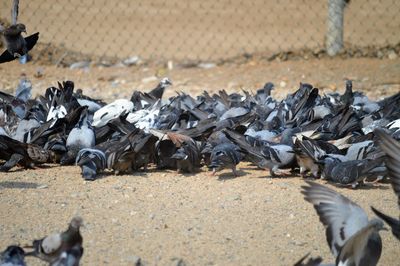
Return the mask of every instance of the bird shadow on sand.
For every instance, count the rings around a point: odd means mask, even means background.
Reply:
[[[1,188],[18,189],[36,189],[40,187],[41,185],[36,183],[30,182],[9,181],[3,181],[1,182],[0,183],[0,190]]]
[[[42,165],[38,165],[32,168],[28,168],[17,166],[14,167],[7,171],[0,171],[0,173],[5,173],[22,172],[28,170],[46,169],[55,168],[53,167],[58,167],[57,165],[53,164],[40,164]]]
[[[391,181],[381,181],[377,183],[367,182],[369,183],[362,183],[355,187],[354,186],[353,188],[351,184],[345,185],[347,184],[340,184],[332,182],[325,180],[321,180],[320,178],[316,178],[309,176],[303,177],[304,182],[305,181],[311,181],[319,183],[325,185],[329,185],[333,186],[337,188],[343,189],[362,190],[366,190],[377,189],[386,190],[391,189],[390,182]]]
[[[344,188],[356,190],[371,190],[375,189],[384,190],[390,190],[392,189],[390,185],[389,184],[381,183],[366,183],[360,184],[354,188],[350,185],[345,185],[328,182],[327,183],[338,188]]]
[[[217,180],[220,181],[230,180],[250,174],[250,173],[243,170],[243,168],[242,168],[238,170],[236,175],[231,172],[227,172],[219,174],[217,172],[216,176],[218,177]]]

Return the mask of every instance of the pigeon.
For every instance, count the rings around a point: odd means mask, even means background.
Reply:
[[[200,152],[195,141],[191,138],[187,136],[181,134],[170,132],[165,133],[168,137],[174,144],[177,148],[176,152],[170,157],[177,160],[177,168],[179,172],[183,172],[192,173],[196,171],[200,166]]]
[[[121,115],[131,112],[133,109],[133,104],[131,101],[124,99],[119,99],[109,104],[104,106],[95,112],[93,118],[92,126],[96,127],[100,127],[106,125],[109,121],[118,117]]]
[[[26,26],[23,24],[17,22],[19,0],[13,0],[12,17],[10,26],[6,28],[0,26],[0,33],[3,37],[3,41],[7,49],[0,55],[0,63],[3,63],[11,61],[24,55],[34,47],[38,40],[39,36],[38,32],[31,35],[25,38],[21,34],[22,32],[26,33]]]
[[[378,142],[380,147],[385,153],[387,157],[385,163],[388,169],[388,175],[390,179],[393,189],[397,197],[398,205],[400,209],[400,142],[396,141],[389,135],[382,130],[375,130],[374,132],[378,138]],[[389,216],[381,212],[373,207],[371,207],[375,214],[386,222],[391,228],[393,235],[400,241],[400,220]]]
[[[217,145],[212,149],[209,168],[213,168],[213,175],[215,175],[217,171],[224,168],[228,168],[232,169],[233,175],[237,176],[238,174],[236,169],[236,165],[240,162],[242,158],[242,153],[241,155],[240,149],[237,145],[230,143],[222,143]]]
[[[4,251],[0,253],[0,266],[26,266],[25,259],[25,252],[21,247],[17,246],[8,246]]]
[[[232,140],[235,144],[239,146],[244,153],[245,153],[247,158],[254,163],[260,168],[269,170],[272,176],[276,176],[276,172],[280,169],[292,166],[295,160],[295,157],[293,149],[291,146],[285,144],[268,142],[263,142],[261,146],[252,147],[246,140],[243,136],[231,130],[227,129],[223,131],[226,132],[228,138]]]
[[[99,149],[83,148],[78,153],[75,161],[76,165],[80,166],[82,171],[82,177],[86,180],[92,181],[96,179],[97,174],[107,168],[107,161],[105,153]]]
[[[164,93],[165,89],[171,85],[172,85],[172,83],[169,78],[166,77],[161,80],[157,86],[157,87],[150,91],[148,94],[156,99],[161,99]]]
[[[57,260],[51,263],[50,266],[79,266],[80,260],[83,254],[84,249],[78,244],[67,250],[62,252]]]
[[[33,168],[37,164],[48,163],[53,161],[54,156],[52,152],[45,149],[37,145],[33,144],[28,144],[20,142],[9,137],[0,135],[0,158],[7,161],[0,168],[1,171],[7,171],[19,164],[27,168]]]
[[[122,136],[100,144],[94,147],[101,150],[106,154],[107,168],[114,170],[115,175],[116,174],[132,173],[141,167],[145,167],[150,161],[150,157],[154,152],[154,144],[156,139],[153,135],[146,133],[140,129],[136,128],[128,134]]]
[[[355,160],[342,162],[340,159],[336,158],[329,157],[325,157],[322,161],[324,165],[321,175],[321,178],[339,184],[356,186],[359,183],[364,181],[364,179],[371,175],[376,175],[378,176],[386,173],[386,169],[381,167],[383,163],[383,158],[373,159]]]
[[[376,265],[381,255],[382,247],[382,241],[378,231],[384,230],[383,222],[379,219],[368,220],[368,217],[364,210],[354,202],[333,190],[325,186],[312,182],[306,182],[308,186],[302,186],[302,192],[306,201],[312,203],[320,219],[326,229],[326,236],[329,247],[336,260],[336,265]]]
[[[32,246],[28,246],[27,248],[33,248],[33,251],[26,253],[26,256],[33,256],[38,258],[51,264],[55,262],[59,259],[63,252],[71,252],[71,249],[76,248],[80,249],[82,246],[83,239],[80,233],[80,228],[83,223],[82,217],[77,216],[72,219],[67,230],[61,233],[55,233],[45,237],[39,240],[34,240]]]
[[[69,151],[62,157],[60,162],[62,165],[69,164],[75,162],[76,156],[81,148],[92,148],[95,144],[95,134],[93,129],[88,119],[88,112],[87,108],[82,111],[80,119],[76,126],[72,129],[68,135],[66,142],[66,146]]]
[[[267,82],[263,87],[263,88],[257,90],[255,98],[255,100],[261,104],[264,104],[267,99],[267,98],[271,96],[271,92],[274,88],[274,84],[270,82]]]

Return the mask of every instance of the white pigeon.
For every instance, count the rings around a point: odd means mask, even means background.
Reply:
[[[96,127],[100,127],[105,125],[111,120],[117,118],[122,114],[126,114],[132,111],[134,106],[132,102],[129,100],[123,99],[119,99],[103,107],[95,112],[93,118],[92,126]]]
[[[150,131],[148,130],[152,128],[153,128],[156,122],[156,120],[160,111],[158,108],[154,108],[149,110],[143,109],[130,113],[125,120],[133,124],[138,128],[142,129],[146,132]]]

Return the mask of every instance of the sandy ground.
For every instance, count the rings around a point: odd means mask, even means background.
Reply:
[[[85,226],[82,230],[85,252],[82,265],[132,265],[135,256],[139,256],[149,265],[176,265],[179,257],[189,265],[290,265],[309,251],[315,256],[320,255],[328,262],[334,261],[326,243],[322,226],[312,206],[304,201],[300,192],[300,186],[304,183],[300,177],[269,178],[268,171],[257,170],[252,166],[244,163],[239,165],[241,175],[234,179],[226,170],[217,178],[204,171],[194,175],[180,175],[173,171],[153,171],[126,176],[105,175],[93,182],[85,182],[80,176],[80,169],[74,166],[64,167],[50,165],[31,170],[14,169],[8,173],[0,173],[0,249],[14,243],[27,244],[33,239],[42,237],[52,232],[64,230],[72,216],[78,214],[84,218]],[[375,99],[400,91],[400,60],[357,59],[343,60],[332,59],[319,61],[251,62],[241,65],[224,65],[209,69],[166,69],[137,67],[129,68],[90,68],[86,70],[72,70],[47,66],[29,65],[21,66],[15,63],[0,66],[0,89],[11,92],[24,72],[34,83],[34,94],[43,93],[46,87],[56,84],[57,80],[72,79],[87,95],[111,100],[120,97],[129,97],[135,88],[149,90],[158,82],[151,77],[155,75],[171,77],[175,85],[167,92],[167,96],[174,95],[174,90],[197,94],[204,89],[215,91],[219,89],[239,92],[241,88],[254,89],[269,80],[278,85],[274,95],[281,97],[294,90],[301,81],[308,82],[327,91],[343,90],[345,78],[353,78],[356,89],[362,90]],[[371,205],[393,215],[398,215],[395,195],[387,183],[356,190],[335,188],[365,208],[369,215]],[[398,265],[399,244],[389,232],[382,232],[384,249],[379,265]],[[42,78],[33,77],[39,68],[43,74]],[[37,260],[28,260],[33,265],[41,265]]]
[[[327,1],[303,0],[282,0],[278,1],[258,0],[249,1],[239,0],[194,0],[190,1],[170,0],[150,0],[144,1],[122,0],[115,1],[101,0],[71,0],[67,1],[59,0],[47,1],[34,0],[30,1],[20,1],[20,21],[27,25],[28,32],[40,31],[40,42],[52,44],[86,54],[103,55],[122,58],[137,55],[146,59],[191,59],[212,60],[236,56],[245,53],[273,52],[309,48],[324,47],[327,16]],[[346,45],[369,46],[383,46],[400,42],[398,31],[400,24],[398,13],[400,6],[398,1],[392,0],[371,1],[352,1],[345,10],[344,31],[344,41]],[[0,4],[0,18],[9,19],[11,0],[2,0]]]

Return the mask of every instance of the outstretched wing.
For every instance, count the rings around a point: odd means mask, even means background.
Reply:
[[[38,40],[39,36],[39,32],[37,32],[25,38],[27,49],[29,51],[35,46]]]
[[[17,21],[19,9],[19,0],[13,0],[13,3],[11,11],[11,24],[13,25],[17,24]]]
[[[305,196],[305,200],[313,204],[320,218],[320,220],[326,228],[326,233],[327,241],[331,250],[332,254],[336,257],[343,246],[349,238],[362,228],[368,224],[368,217],[364,210],[358,205],[342,195],[331,189],[322,185],[312,182],[307,182],[308,186],[302,186],[302,192]]]
[[[387,157],[385,163],[388,169],[390,178],[391,178],[391,183],[394,191],[398,198],[398,205],[400,209],[400,143],[393,138],[382,130],[375,130],[374,133],[378,137],[379,141],[379,145]]]

